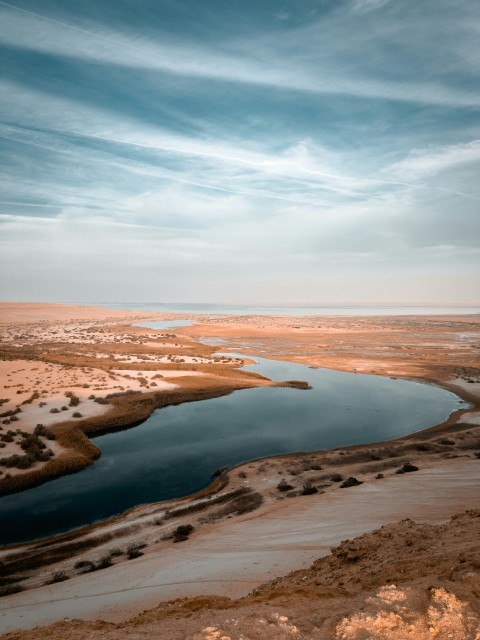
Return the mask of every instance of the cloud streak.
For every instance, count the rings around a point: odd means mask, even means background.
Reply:
[[[217,81],[243,83],[316,94],[339,94],[371,99],[409,101],[431,104],[471,107],[480,107],[480,99],[477,93],[458,89],[428,78],[415,82],[385,78],[379,80],[370,74],[358,74],[358,67],[352,74],[350,65],[337,66],[333,74],[328,60],[322,53],[315,59],[306,59],[303,50],[298,51],[298,43],[305,38],[324,38],[328,30],[324,24],[294,31],[287,40],[288,45],[282,50],[272,51],[266,41],[232,43],[228,50],[182,41],[170,41],[165,45],[147,37],[133,38],[126,32],[116,32],[99,25],[88,29],[50,18],[39,13],[22,9],[10,3],[0,2],[5,9],[2,19],[4,24],[0,42],[7,46],[83,61],[191,77],[197,77]],[[333,21],[334,37],[328,37],[328,46],[338,50],[339,44],[335,42],[351,25]],[[253,46],[256,56],[248,55]],[[361,6],[375,8],[371,2]],[[32,32],[38,34],[36,38],[31,37]]]
[[[477,295],[472,275],[478,268],[478,173],[480,162],[475,26],[480,10],[463,1],[454,10],[446,0],[398,3],[375,0],[344,1],[327,6],[308,0],[300,4],[286,0],[280,17],[276,3],[247,2],[248,12],[231,3],[199,8],[192,0],[180,4],[159,0],[144,0],[133,20],[131,2],[107,0],[101,3],[51,0],[41,6],[31,0],[0,2],[2,70],[0,112],[0,223],[2,227],[0,269],[14,278],[0,283],[1,297],[33,296],[40,284],[30,265],[41,263],[45,297],[56,291],[56,300],[69,290],[63,275],[87,270],[79,290],[89,301],[88,283],[105,270],[98,297],[117,272],[133,297],[190,299],[235,300],[234,291],[246,298],[265,295],[265,302],[352,299],[362,291],[371,299],[384,299],[388,272],[410,300],[426,295],[429,280],[442,302],[456,300],[452,282],[461,280],[463,301],[473,301]],[[451,276],[445,276],[445,261],[451,265]]]

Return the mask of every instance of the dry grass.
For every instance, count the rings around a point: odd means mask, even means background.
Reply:
[[[162,520],[167,520],[203,511],[209,508],[213,505],[223,504],[231,501],[241,496],[252,493],[252,489],[248,487],[240,487],[240,488],[207,500],[173,510],[167,510],[163,516]]]
[[[233,500],[229,501],[227,505],[220,509],[200,519],[200,523],[210,523],[229,516],[237,516],[252,512],[258,508],[263,504],[264,500],[263,496],[257,492],[249,491],[251,492],[238,496]]]
[[[107,399],[111,408],[106,414],[90,418],[78,419],[75,424],[69,422],[61,423],[52,427],[58,443],[69,451],[49,461],[43,466],[20,475],[2,478],[0,482],[0,496],[9,494],[41,484],[53,478],[79,471],[87,467],[100,456],[100,450],[89,440],[88,436],[97,436],[134,427],[148,419],[156,409],[168,406],[214,398],[230,394],[235,390],[255,386],[248,379],[237,381],[231,385],[222,384],[215,380],[203,379],[195,387],[191,379],[186,379],[185,387],[165,391],[139,394],[126,393],[108,395]]]
[[[76,555],[87,550],[95,548],[102,544],[131,534],[139,530],[139,525],[132,525],[127,527],[97,536],[80,539],[73,542],[58,544],[50,543],[48,547],[42,546],[36,547],[27,550],[22,549],[7,556],[0,563],[0,578],[8,578],[36,570],[36,569],[56,563],[71,558]]]

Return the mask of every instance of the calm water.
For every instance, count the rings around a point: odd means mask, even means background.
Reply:
[[[179,319],[175,320],[169,320],[152,322],[138,323],[133,323],[134,326],[145,327],[152,328],[158,330],[168,330],[173,329],[177,327],[181,327],[192,326],[192,321],[188,319]]]
[[[102,457],[92,466],[77,474],[63,477],[26,492],[0,499],[0,543],[5,544],[33,539],[60,532],[115,515],[135,505],[189,494],[207,486],[214,469],[267,455],[329,448],[389,439],[421,429],[439,422],[465,404],[455,395],[439,388],[406,381],[308,368],[302,365],[260,359],[253,369],[275,380],[305,379],[314,387],[310,390],[279,388],[262,388],[239,391],[221,398],[169,407],[157,411],[142,425],[129,430],[96,438],[95,443],[102,449]]]
[[[295,317],[333,315],[337,316],[376,315],[428,315],[463,314],[480,314],[480,306],[358,306],[248,306],[195,303],[171,303],[145,302],[137,303],[125,302],[113,303],[89,302],[88,304],[114,309],[152,312],[223,315],[227,314],[236,315],[287,315]]]

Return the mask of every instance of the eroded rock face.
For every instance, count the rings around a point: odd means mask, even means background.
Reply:
[[[471,606],[443,587],[434,587],[425,590],[409,587],[401,588],[389,583],[379,588],[374,596],[367,597],[364,601],[359,603],[359,610],[343,618],[332,632],[326,634],[317,627],[306,630],[304,625],[297,626],[288,616],[277,612],[266,615],[244,615],[240,612],[234,617],[228,619],[222,624],[207,625],[193,635],[193,640],[289,640],[316,640],[322,638],[322,640],[478,640],[480,636],[480,617],[472,610]]]
[[[345,618],[337,625],[336,634],[339,640],[403,640],[425,640],[429,639],[444,640],[472,640],[480,638],[480,618],[472,612],[470,606],[442,587],[429,589],[429,597],[411,588],[400,589],[393,585],[385,585],[378,590],[376,596],[366,599],[366,611],[355,613]]]
[[[267,640],[275,638],[275,640],[290,640],[294,638],[298,640],[306,640],[306,636],[302,634],[296,625],[292,624],[287,616],[275,612],[265,617],[251,617],[245,620],[234,618],[229,621],[229,626],[238,627],[229,635],[225,635],[220,626],[209,626],[205,627],[198,633],[193,636],[193,640],[238,640],[247,640],[255,638],[255,640]]]

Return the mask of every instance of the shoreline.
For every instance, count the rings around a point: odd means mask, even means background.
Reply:
[[[0,545],[0,550],[13,550],[39,543],[58,543],[71,536],[76,537],[119,523],[133,513],[152,506],[163,508],[169,505],[213,495],[229,484],[228,476],[237,470],[252,463],[260,463],[272,460],[281,460],[294,459],[300,456],[318,453],[344,451],[360,451],[367,448],[394,445],[398,443],[407,443],[423,439],[430,434],[443,433],[447,435],[456,431],[453,427],[461,422],[461,418],[475,411],[480,411],[480,398],[455,385],[440,380],[406,376],[401,379],[422,384],[430,384],[454,393],[460,399],[469,402],[472,406],[455,410],[443,421],[411,433],[388,440],[382,440],[366,443],[351,444],[327,449],[298,450],[286,453],[263,456],[242,461],[230,467],[223,468],[222,475],[194,493],[176,496],[169,499],[136,505],[109,518],[90,523],[61,533],[17,543]],[[126,424],[101,427],[92,431],[80,429],[87,441],[86,446],[91,446],[99,451],[98,455],[88,460],[84,466],[75,467],[75,458],[71,470],[60,471],[57,475],[50,475],[36,483],[34,480],[23,489],[16,490],[10,493],[0,493],[0,497],[4,495],[12,495],[20,491],[24,491],[59,477],[80,472],[102,456],[100,451],[89,438],[134,428],[144,422],[158,409],[183,403],[212,399],[251,387],[240,387],[236,388],[215,388],[203,394],[194,389],[191,395],[180,390],[181,399],[162,398],[161,403],[155,405],[147,416]],[[284,383],[279,383],[263,378],[274,386],[288,386]],[[65,427],[70,430],[72,426],[79,428],[75,423],[65,423]],[[103,417],[108,423],[115,418],[107,414]],[[68,435],[77,436],[76,431],[69,431]]]
[[[458,364],[431,367],[431,375],[411,375],[411,370],[394,376],[445,388],[470,403],[472,407],[456,409],[444,422],[389,441],[340,447],[324,451],[296,452],[251,460],[232,467],[223,475],[197,494],[167,501],[136,506],[115,517],[58,535],[0,548],[1,575],[19,587],[19,592],[0,598],[0,631],[4,620],[10,620],[8,628],[29,628],[35,623],[59,620],[72,613],[86,619],[124,620],[163,600],[189,595],[224,594],[236,597],[301,566],[329,552],[324,543],[328,528],[323,509],[349,503],[345,521],[330,543],[337,544],[346,536],[371,531],[371,527],[407,517],[415,517],[421,521],[444,522],[461,508],[480,508],[480,499],[476,492],[480,453],[478,383],[457,385],[451,379]],[[370,495],[383,496],[387,503],[390,496],[402,501],[402,508],[393,501],[383,516],[374,514]],[[172,538],[176,526],[193,525],[192,538],[177,546]],[[76,568],[77,564],[97,565],[106,560],[107,572],[99,576]],[[360,486],[343,489],[334,477],[339,475],[344,479],[354,477]],[[137,584],[150,581],[148,600],[138,599]],[[124,591],[117,595],[106,584],[124,583]],[[69,581],[51,585],[52,576],[63,573]],[[94,601],[99,585],[105,584],[103,602]],[[274,359],[298,362],[299,355],[291,353]],[[419,473],[402,473],[405,464],[418,466]],[[362,530],[347,526],[351,519],[363,521]],[[456,488],[450,501],[444,501],[449,483]],[[65,588],[73,597],[64,607],[62,598]],[[274,548],[262,547],[272,535],[276,541]],[[468,375],[457,373],[471,380],[476,370],[469,364]],[[233,564],[223,566],[223,554],[227,554]],[[280,479],[291,487],[285,491],[279,489]],[[314,487],[314,495],[304,494],[305,487]],[[129,560],[129,549],[135,549],[133,557],[139,560]],[[425,512],[421,499],[431,504]],[[361,506],[356,505],[357,496],[363,496]],[[304,341],[299,339],[299,349],[305,350]],[[240,328],[233,326],[232,332],[240,335]],[[204,326],[189,329],[202,333]],[[350,358],[352,363],[357,363],[355,351]],[[284,526],[291,532],[284,540]],[[306,357],[303,350],[300,357],[304,365]],[[221,347],[240,351],[229,344]],[[219,383],[212,379],[212,388]]]
[[[315,501],[315,496],[281,500],[248,515],[243,515],[200,528],[178,549],[170,543],[160,543],[135,561],[115,563],[100,576],[89,574],[73,576],[65,583],[40,586],[0,599],[0,632],[17,631],[47,624],[70,625],[61,620],[74,618],[85,627],[85,638],[89,637],[90,620],[102,620],[93,624],[110,625],[113,630],[130,622],[135,626],[146,614],[158,616],[163,610],[173,609],[180,616],[190,617],[192,611],[218,616],[214,612],[223,596],[227,615],[239,615],[239,609],[249,603],[256,607],[261,603],[285,611],[288,581],[295,573],[304,591],[303,579],[311,562],[329,561],[330,547],[346,545],[349,553],[357,548],[354,540],[345,540],[387,525],[396,537],[396,528],[413,519],[419,523],[440,524],[462,511],[480,507],[478,495],[474,501],[468,492],[480,479],[479,461],[464,459],[426,465],[416,474],[386,476],[381,485],[366,482],[360,487],[328,494]],[[322,592],[328,601],[342,594],[336,586]],[[51,567],[72,567],[73,559]],[[404,581],[397,569],[395,584]],[[298,588],[292,585],[289,591],[293,599]],[[424,494],[431,496],[426,504]],[[352,598],[348,591],[343,594]]]
[[[33,469],[20,472],[0,469],[0,497],[38,486],[52,479],[78,472],[92,464],[100,455],[100,451],[89,438],[137,426],[149,418],[157,408],[217,397],[239,390],[259,386],[278,384],[256,373],[238,369],[244,363],[234,359],[214,357],[215,348],[187,339],[180,342],[175,334],[133,326],[136,321],[161,318],[150,313],[142,314],[104,309],[58,305],[0,303],[0,329],[3,333],[1,363],[4,370],[0,376],[6,389],[19,387],[17,394],[27,393],[22,376],[16,371],[17,383],[5,384],[15,375],[10,373],[16,364],[25,367],[24,363],[31,364],[30,392],[34,389],[31,398],[20,402],[14,398],[0,400],[0,437],[3,457],[13,447],[4,436],[5,430],[14,435],[16,431],[2,425],[11,422],[17,431],[27,419],[27,431],[32,433],[35,424],[41,421],[53,434],[58,454],[40,465],[34,458]],[[75,396],[82,412],[63,420],[58,408],[62,400],[61,393],[49,391],[54,383],[46,381],[53,371],[57,378],[69,375],[70,382],[62,384],[67,390],[63,395]],[[40,384],[47,389],[39,393],[39,380],[33,381],[40,364],[45,369]],[[50,332],[50,341],[35,345],[34,337]],[[39,400],[41,405],[53,406],[48,415],[36,408],[29,417]],[[97,363],[90,352],[99,348],[104,359]],[[17,445],[9,454],[24,454]],[[12,322],[16,313],[21,317],[20,324]],[[117,340],[116,332],[123,330],[123,340]],[[58,332],[63,331],[63,342],[58,342]],[[38,439],[43,448],[49,442]],[[102,395],[90,393],[98,388]],[[11,395],[10,391],[3,391],[2,395]],[[69,336],[76,332],[76,341]],[[50,319],[42,320],[44,312]],[[160,367],[163,375],[156,375]],[[55,411],[60,418],[50,415]]]
[[[247,383],[224,387],[218,385],[204,389],[199,388],[198,378],[189,390],[184,387],[160,393],[143,393],[141,398],[136,394],[113,394],[109,411],[102,415],[76,423],[72,421],[61,423],[56,427],[59,441],[68,449],[70,456],[49,462],[47,466],[16,478],[14,487],[0,486],[0,496],[9,495],[32,488],[59,477],[79,472],[89,466],[101,456],[101,452],[89,438],[136,427],[146,421],[156,409],[183,403],[214,398],[257,385]],[[443,421],[415,432],[389,440],[335,447],[331,452],[346,448],[356,450],[366,447],[379,446],[417,440],[432,432],[446,431],[461,421],[464,416],[480,411],[480,397],[445,379],[445,375],[430,377],[412,374],[391,376],[384,373],[368,372],[361,373],[402,379],[423,384],[431,384],[451,392],[461,399],[470,403],[470,407],[455,410]],[[63,536],[105,526],[126,516],[133,511],[149,505],[137,505],[109,518],[39,540],[56,540]],[[312,451],[296,451],[246,460],[225,470],[227,474],[246,464],[277,458],[282,459],[316,452]],[[197,492],[154,503],[158,505],[193,499],[199,494],[210,495],[216,491],[216,480]],[[240,370],[251,380],[255,378],[270,386],[291,386],[287,383],[274,382],[255,372]],[[138,314],[129,311],[92,308],[94,312],[112,312],[120,315],[123,321],[126,313],[132,315],[132,322],[138,323]],[[357,373],[356,368],[334,368],[327,366],[305,365],[309,367]],[[298,363],[298,359],[286,355],[282,357],[272,355],[267,359]],[[0,548],[9,549],[35,542],[31,540],[21,543],[13,543]],[[43,305],[27,305],[41,307],[62,307],[68,312],[72,309],[67,305]],[[216,354],[217,346],[208,345],[202,342],[202,346]],[[191,326],[178,328],[195,332],[196,326],[194,321]],[[88,315],[92,310],[82,305],[81,310]],[[248,347],[245,354],[256,356]],[[150,329],[133,324],[132,328]],[[154,317],[150,313],[141,320]],[[179,314],[161,314],[166,315],[183,315]],[[352,317],[347,320],[358,320]],[[12,303],[11,307],[19,306]]]

